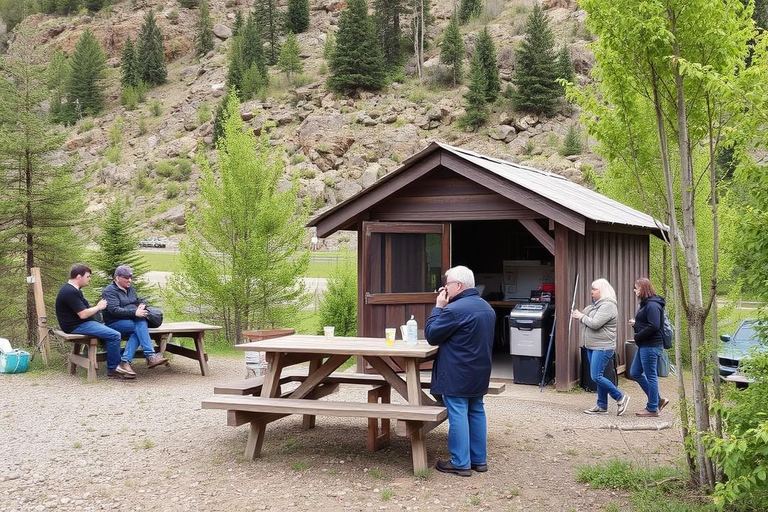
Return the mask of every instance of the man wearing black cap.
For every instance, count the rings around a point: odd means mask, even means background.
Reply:
[[[148,331],[147,318],[149,313],[143,300],[138,298],[135,290],[132,286],[133,271],[128,265],[121,265],[116,268],[113,282],[102,290],[102,296],[107,302],[107,306],[104,312],[104,321],[107,326],[124,334],[131,334],[123,352],[121,365],[127,364],[129,368],[132,360],[138,347],[141,346],[149,368],[168,363],[167,359],[154,352],[154,346]]]

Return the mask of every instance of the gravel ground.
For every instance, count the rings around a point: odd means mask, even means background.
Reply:
[[[81,373],[76,377],[59,370],[0,376],[0,432],[4,441],[0,466],[0,511],[75,510],[148,510],[275,511],[400,510],[577,511],[600,510],[612,502],[625,510],[628,496],[621,492],[594,490],[574,481],[578,466],[617,457],[643,465],[670,465],[681,458],[680,433],[675,417],[674,379],[662,379],[663,395],[674,400],[658,420],[642,420],[633,414],[644,407],[643,394],[634,382],[622,380],[620,386],[633,397],[626,416],[587,416],[580,411],[594,404],[595,395],[581,392],[557,393],[550,387],[540,394],[536,386],[508,384],[504,394],[486,397],[489,426],[489,472],[464,478],[431,471],[427,479],[413,477],[408,440],[393,435],[391,446],[372,454],[365,452],[365,419],[320,417],[314,430],[301,431],[301,417],[287,417],[269,425],[261,459],[249,462],[242,457],[248,427],[226,427],[224,410],[201,410],[201,399],[211,395],[214,385],[245,377],[243,359],[211,357],[209,378],[201,376],[196,362],[176,357],[170,366],[149,370],[137,359],[137,381],[111,381],[100,375],[98,383],[88,384]],[[429,464],[447,456],[447,422],[427,435]],[[671,421],[672,428],[659,431],[621,431],[600,429],[607,425],[655,425]],[[348,386],[331,399],[364,400],[363,388]]]

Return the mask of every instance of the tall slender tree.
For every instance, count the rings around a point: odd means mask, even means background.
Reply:
[[[402,60],[401,44],[402,34],[401,21],[405,16],[408,10],[408,4],[406,0],[374,0],[374,8],[375,12],[374,19],[383,55],[386,63],[391,66],[396,66],[401,64]]]
[[[214,45],[213,40],[213,23],[210,14],[207,0],[201,0],[200,4],[198,22],[197,20],[195,39],[195,49],[198,55],[204,55],[213,49]]]
[[[281,192],[277,187],[284,170],[282,150],[270,144],[267,129],[257,142],[250,130],[244,130],[238,111],[239,102],[233,93],[227,106],[228,113],[224,133],[217,146],[218,168],[214,173],[201,151],[197,156],[201,171],[199,207],[188,219],[190,237],[181,246],[182,271],[172,282],[173,289],[186,298],[187,303],[205,305],[207,315],[224,325],[227,339],[230,343],[239,342],[243,330],[253,328],[270,328],[292,324],[306,300],[301,278],[309,263],[309,252],[302,247],[306,211],[297,207],[297,184]]]
[[[233,25],[232,32],[233,37],[240,35],[244,24],[244,19],[241,11],[237,9],[235,16],[235,20]]]
[[[85,115],[95,115],[101,111],[104,101],[103,82],[106,65],[106,56],[99,43],[90,30],[86,29],[77,44],[70,60],[70,75],[67,90],[67,102],[69,113],[69,120],[73,122]]]
[[[418,78],[422,79],[423,74],[424,48],[424,39],[426,31],[431,23],[430,0],[409,0],[411,12],[411,33],[413,45],[413,49],[416,65]]]
[[[562,89],[556,81],[559,75],[554,47],[554,38],[545,14],[537,2],[527,21],[525,37],[521,42],[516,52],[516,67],[513,81],[517,88],[513,97],[513,102],[517,110],[551,116],[556,112],[558,99],[562,96]]]
[[[483,4],[482,0],[461,0],[458,13],[459,20],[458,20],[461,25],[468,23],[471,19],[479,17],[482,11]]]
[[[500,86],[500,82],[495,45],[486,26],[477,36],[475,46],[475,51],[486,80],[486,102],[490,103],[495,101],[498,96]]]
[[[303,66],[300,55],[300,49],[295,36],[292,32],[289,32],[281,51],[278,63],[278,68],[285,73],[288,80],[291,80],[293,73],[299,73],[303,70]]]
[[[167,76],[167,70],[165,62],[165,54],[162,33],[157,25],[153,10],[150,8],[145,16],[141,31],[139,38],[138,51],[138,60],[141,80],[146,84],[153,85],[159,85],[165,83]]]
[[[286,17],[286,28],[287,30],[296,34],[306,31],[309,26],[310,16],[309,4],[308,0],[288,0],[288,9]]]
[[[84,241],[81,237],[80,221],[84,218],[83,183],[74,181],[72,164],[56,164],[53,155],[62,149],[65,135],[52,127],[41,113],[41,106],[49,97],[45,69],[35,63],[41,60],[30,29],[20,24],[8,53],[2,57],[0,64],[0,227],[0,262],[3,270],[0,275],[0,330],[4,336],[26,342],[27,347],[34,347],[37,340],[37,316],[31,287],[20,286],[32,267],[40,267],[44,286],[48,293],[46,300],[50,313],[57,284],[65,280],[70,265],[79,260]]]
[[[47,85],[51,93],[51,100],[49,113],[51,122],[58,124],[66,124],[68,117],[67,109],[64,100],[66,96],[66,90],[69,82],[70,70],[69,63],[61,50],[57,49],[51,58],[47,72]]]
[[[456,87],[457,83],[461,83],[462,73],[462,63],[464,56],[464,45],[457,21],[456,16],[454,15],[444,33],[441,46],[440,61],[452,68],[453,87]]]
[[[124,87],[134,87],[138,86],[140,78],[139,75],[139,67],[136,49],[130,36],[128,36],[121,54],[121,85]]]
[[[254,9],[253,13],[258,27],[260,36],[267,48],[265,54],[265,60],[268,65],[272,65],[276,64],[279,57],[280,46],[279,39],[283,29],[283,14],[277,9],[276,0],[254,0]]]
[[[559,52],[557,57],[558,77],[559,78],[571,83],[575,83],[575,72],[573,63],[567,46],[563,46]]]
[[[331,75],[326,83],[331,90],[342,92],[353,90],[358,88],[362,89],[377,90],[384,86],[386,81],[384,60],[377,39],[374,25],[367,13],[367,5],[365,0],[350,0],[348,8],[341,13],[334,54],[330,64]]]
[[[470,80],[468,91],[464,96],[466,103],[466,112],[464,117],[460,121],[460,126],[466,129],[475,130],[484,124],[488,120],[487,103],[487,92],[488,88],[486,75],[482,60],[478,52],[475,52],[472,57],[469,76]]]

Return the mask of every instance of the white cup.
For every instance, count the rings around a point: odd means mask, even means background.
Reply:
[[[333,326],[326,326],[322,329],[324,330],[324,335],[326,340],[333,340],[334,336],[335,327]]]
[[[405,325],[401,325],[400,327],[401,335],[403,340],[407,340],[408,339],[407,334],[407,326]]]

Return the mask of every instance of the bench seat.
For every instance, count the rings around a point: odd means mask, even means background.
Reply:
[[[263,384],[263,377],[255,377],[231,382],[214,387],[214,394],[239,395],[259,395]],[[373,386],[386,383],[385,379],[379,374],[373,374],[342,372],[335,372],[325,378],[323,383],[362,385]],[[303,382],[307,377],[307,369],[297,369],[293,370],[284,370],[279,383],[296,382]],[[487,394],[497,395],[503,393],[505,389],[505,383],[491,381],[489,384]],[[431,375],[422,375],[421,388],[429,388],[431,383]]]

